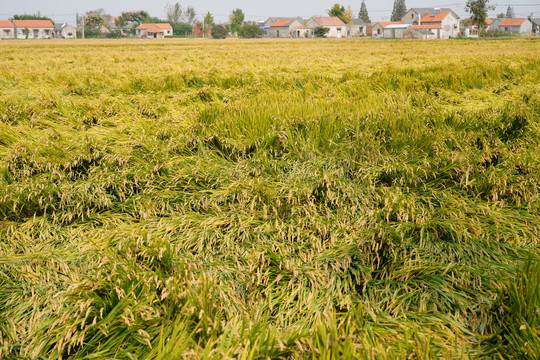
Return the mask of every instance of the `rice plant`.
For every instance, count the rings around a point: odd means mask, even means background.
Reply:
[[[0,358],[11,359],[272,359],[537,358],[540,351],[539,303],[540,247],[540,41],[453,42],[326,40],[300,42],[292,40],[214,41],[204,40],[20,42],[0,43],[0,261]]]

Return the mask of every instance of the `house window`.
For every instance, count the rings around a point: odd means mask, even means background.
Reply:
[[[377,30],[377,34],[380,35],[381,34],[381,30],[379,27]]]
[[[10,35],[10,30],[9,29],[5,29],[4,32],[5,35],[8,36]]]
[[[411,14],[411,19],[414,18],[414,14]]]
[[[277,37],[279,38],[280,37],[279,32],[279,30],[277,30]]]
[[[34,34],[34,37],[39,37],[39,30],[35,29],[33,30]]]

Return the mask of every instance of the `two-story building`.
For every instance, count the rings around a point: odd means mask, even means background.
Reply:
[[[459,35],[460,27],[459,16],[452,10],[448,8],[411,8],[401,19],[402,23],[417,25],[425,25],[440,26],[439,39],[447,39],[451,37],[456,37]]]

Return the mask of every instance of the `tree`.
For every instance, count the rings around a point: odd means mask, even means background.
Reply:
[[[506,16],[507,19],[511,19],[515,18],[514,9],[509,5],[507,9]]]
[[[489,0],[468,0],[465,7],[466,11],[471,14],[471,18],[473,23],[481,28],[485,28],[487,25],[486,23],[487,11],[495,8],[492,6],[488,5]]]
[[[503,19],[505,18],[505,14],[504,13],[500,13],[498,14],[497,15],[497,19]]]
[[[346,12],[344,14],[342,20],[345,24],[352,24],[353,17],[352,10],[350,6],[351,5],[349,5]]]
[[[214,18],[210,12],[208,12],[204,17],[204,23],[207,28],[212,28],[215,23],[214,20]]]
[[[227,35],[227,31],[223,26],[219,25],[214,25],[211,29],[211,34],[212,38],[217,39],[225,39]]]
[[[191,35],[193,31],[191,25],[187,23],[181,22],[177,22],[175,23],[171,23],[171,25],[173,29],[173,34],[175,35],[182,36]]]
[[[85,19],[85,30],[97,30],[101,28],[105,25],[105,21],[103,17],[99,16],[96,14],[88,14]]]
[[[9,20],[50,20],[52,23],[53,21],[51,18],[43,16],[42,17],[39,11],[35,14],[29,14],[15,15]]]
[[[406,7],[405,0],[394,0],[393,10],[392,13],[391,17],[391,21],[401,21],[402,17],[407,13],[407,9]]]
[[[195,24],[197,20],[196,17],[196,13],[195,9],[191,6],[188,6],[184,12],[184,20],[191,25]]]
[[[315,28],[313,33],[315,37],[321,38],[326,37],[327,33],[329,32],[329,28],[323,27],[319,27]]]
[[[371,23],[368,13],[367,6],[366,8],[365,0],[363,0],[361,6],[359,14],[359,17],[366,25]]]
[[[165,6],[167,19],[170,22],[177,23],[181,21],[183,14],[183,10],[180,4],[181,3],[176,2],[174,5],[169,3],[167,3],[166,8]]]
[[[122,12],[120,17],[119,18],[119,23],[121,27],[125,22],[132,22],[136,24],[139,24],[144,22],[150,18],[148,12],[141,10],[142,11]]]
[[[231,25],[231,30],[233,33],[238,31],[241,25],[243,24],[245,16],[242,10],[238,8],[234,10],[233,11],[229,18]]]
[[[255,24],[244,24],[239,28],[238,32],[238,36],[244,38],[259,38],[261,37],[263,33],[261,29]]]
[[[341,19],[342,21],[346,23],[344,19],[345,15],[345,7],[337,3],[333,5],[333,7],[329,10],[327,11],[328,15],[332,17],[337,17]]]

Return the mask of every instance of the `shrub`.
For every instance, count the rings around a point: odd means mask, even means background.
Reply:
[[[238,36],[242,38],[258,38],[262,37],[263,32],[262,31],[257,25],[251,24],[244,24],[243,26],[239,28],[238,32]]]
[[[315,37],[321,37],[319,38],[326,37],[328,32],[329,32],[329,29],[324,27],[318,27],[314,29],[314,33]]]
[[[226,29],[222,26],[218,25],[214,25],[211,30],[211,34],[212,38],[217,39],[225,39],[227,35],[227,33]]]

